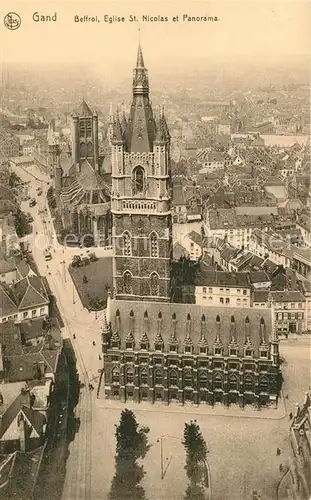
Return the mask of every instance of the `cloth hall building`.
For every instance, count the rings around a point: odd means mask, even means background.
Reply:
[[[129,400],[184,404],[185,402],[214,404],[218,403],[231,404],[276,405],[279,391],[279,342],[272,321],[273,316],[270,309],[205,307],[197,304],[172,303],[174,282],[172,259],[171,174],[170,167],[170,136],[163,110],[154,116],[149,97],[149,82],[140,45],[134,70],[132,103],[128,120],[116,118],[112,139],[112,187],[111,194],[113,269],[113,290],[108,300],[102,335],[102,345],[104,357],[103,384],[106,398],[114,398],[125,402]]]

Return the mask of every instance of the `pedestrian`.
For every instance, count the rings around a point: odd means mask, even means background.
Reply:
[[[73,335],[73,339],[76,339],[76,335],[74,333]]]
[[[286,394],[285,397],[285,399],[288,399],[288,394]]]
[[[283,472],[283,466],[281,463],[279,467],[280,472]]]
[[[292,420],[293,416],[292,412],[290,412],[289,415],[289,419]]]
[[[92,342],[93,346],[95,346],[96,345],[95,341]]]
[[[101,355],[98,355],[99,360],[103,359],[101,357]]]
[[[279,456],[281,452],[280,448],[277,448],[277,455]]]

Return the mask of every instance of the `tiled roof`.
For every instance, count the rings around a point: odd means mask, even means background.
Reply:
[[[306,300],[304,296],[301,292],[293,290],[286,290],[282,291],[274,291],[270,292],[270,298],[275,302],[305,302]]]
[[[1,257],[0,262],[0,274],[4,274],[15,271],[16,270],[16,266],[13,259],[2,259]]]
[[[141,336],[146,332],[153,351],[156,334],[160,332],[164,342],[164,349],[168,350],[168,342],[175,328],[177,341],[181,346],[188,333],[194,345],[194,353],[198,352],[197,346],[203,330],[209,346],[213,346],[217,335],[224,346],[224,354],[228,355],[228,346],[232,335],[235,335],[239,348],[243,347],[248,335],[253,345],[257,357],[261,337],[260,332],[262,319],[264,323],[264,333],[265,341],[268,342],[271,331],[271,311],[248,308],[239,309],[235,308],[205,307],[194,304],[186,304],[139,302],[120,300],[111,300],[109,314],[113,332],[117,330],[121,340],[122,348],[125,348],[125,338],[131,330],[136,345],[138,349]]]
[[[210,209],[208,213],[210,228],[213,229],[225,229],[247,227],[262,226],[260,225],[268,226],[273,224],[274,220],[273,216],[269,214],[255,215],[241,215],[237,214],[235,208],[231,208],[225,209],[219,208],[221,209]]]
[[[220,256],[224,261],[228,262],[237,254],[238,250],[238,249],[235,248],[228,245],[229,246],[225,246],[223,250],[220,252]]]
[[[250,288],[250,283],[248,273],[233,272],[209,270],[204,266],[200,266],[200,268],[196,275],[195,282],[196,286],[218,286],[239,287]]]
[[[16,304],[9,288],[6,286],[2,284],[1,286],[0,284],[0,306],[1,316],[7,316],[16,314],[18,310]]]
[[[8,356],[8,368],[6,371],[5,376],[6,380],[12,382],[33,380],[37,378],[38,375],[37,368],[39,362],[44,361],[47,373],[55,373],[59,356],[59,348],[55,349],[44,349],[36,353],[24,354],[16,356]]]
[[[48,304],[49,302],[44,284],[41,278],[37,276],[27,276],[12,286],[12,291],[16,299],[17,304],[19,309],[26,309],[33,308]]]
[[[40,463],[41,448],[38,448],[31,452],[24,453],[17,451],[13,454],[10,455],[10,467],[6,475],[3,488],[1,490],[1,497],[3,500],[15,498],[19,500],[29,500],[33,493],[34,483]],[[1,477],[2,475],[2,469],[1,471]]]
[[[270,281],[270,279],[268,275],[267,275],[265,271],[251,271],[249,272],[250,282],[253,283],[266,282]]]
[[[2,347],[3,352],[2,353],[4,356],[19,355],[23,354],[23,351],[20,338],[20,331],[18,325],[15,325],[13,321],[9,321],[0,324],[0,343]]]
[[[22,278],[23,278],[29,275],[30,272],[32,271],[36,274],[35,272],[29,264],[23,259],[21,260],[16,261],[16,265],[18,272]]]
[[[191,232],[187,234],[187,237],[199,246],[202,246],[203,242],[202,236],[198,233],[195,231],[191,231]]]
[[[263,302],[267,303],[269,300],[269,291],[267,290],[255,290],[253,294],[253,302],[255,303],[259,302],[263,303]]]
[[[189,253],[180,243],[176,242],[173,247],[173,259],[175,260],[179,260],[182,256],[188,257]]]
[[[172,204],[173,206],[184,205],[185,205],[184,193],[183,186],[180,184],[174,183],[173,185]]]
[[[37,432],[38,436],[41,436],[43,429],[43,427],[46,423],[46,419],[44,415],[38,411],[23,405],[21,408],[21,412],[23,412],[29,423],[35,430]]]

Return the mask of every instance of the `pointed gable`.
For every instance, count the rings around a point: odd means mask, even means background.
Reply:
[[[126,125],[125,139],[126,141],[126,148],[128,152],[138,152],[140,153],[153,151],[153,143],[155,136],[156,128],[151,105],[149,98],[149,89],[148,72],[144,64],[141,46],[139,45],[138,49],[136,67],[134,70],[133,85],[133,98],[128,121]],[[122,131],[121,123],[120,125],[121,131]]]
[[[83,100],[81,104],[79,109],[78,114],[81,117],[92,117],[93,115],[93,113],[91,109],[84,99]]]

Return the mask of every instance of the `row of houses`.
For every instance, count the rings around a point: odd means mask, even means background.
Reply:
[[[270,308],[273,303],[277,332],[286,334],[311,330],[311,288],[308,281],[295,270],[269,259],[268,255],[261,257],[246,249],[240,249],[232,246],[223,239],[217,239],[210,245],[209,239],[193,231],[183,237],[182,243],[175,243],[173,255],[176,261],[185,258],[195,261],[199,264],[191,290],[187,290],[189,300],[203,306],[240,307]]]

